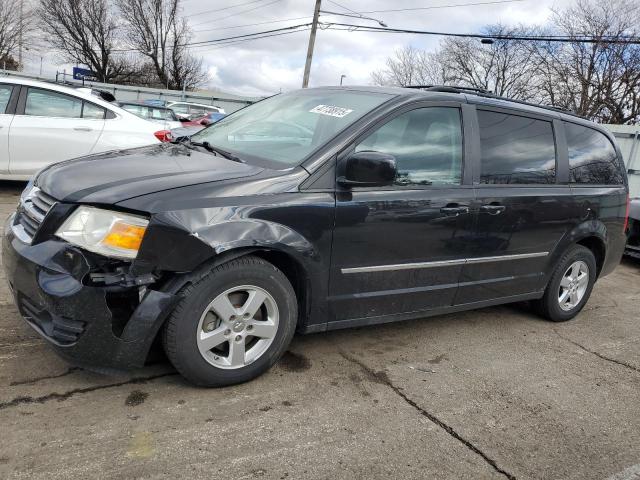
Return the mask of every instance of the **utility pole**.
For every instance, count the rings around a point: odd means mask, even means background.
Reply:
[[[320,12],[321,4],[321,0],[316,0],[315,6],[312,26],[310,34],[307,54],[303,79],[302,88],[307,88],[309,83],[310,70],[311,66],[318,23]]]

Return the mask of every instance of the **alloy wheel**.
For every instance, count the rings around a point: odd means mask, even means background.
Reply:
[[[278,330],[279,313],[277,304],[272,295],[260,287],[249,285],[242,285],[227,290],[216,297],[207,307],[201,316],[197,331],[197,344],[202,357],[213,366],[224,369],[234,369],[241,368],[255,361],[265,353],[273,341]]]
[[[564,274],[560,283],[558,295],[558,301],[561,309],[565,311],[569,311],[573,309],[580,303],[584,296],[588,287],[589,281],[589,269],[587,264],[583,261],[579,260],[570,265]]]

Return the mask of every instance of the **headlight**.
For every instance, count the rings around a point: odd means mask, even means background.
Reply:
[[[88,250],[110,257],[132,259],[136,257],[149,221],[144,217],[80,205],[56,232],[56,236]]]

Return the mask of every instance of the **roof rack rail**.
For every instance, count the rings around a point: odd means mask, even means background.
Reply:
[[[474,87],[461,86],[453,85],[412,85],[404,88],[419,89],[434,91],[452,93],[461,93],[467,91],[482,93],[487,94],[491,94],[492,92],[488,90],[480,88]]]
[[[556,106],[539,104],[510,98],[495,94],[490,91],[484,89],[472,87],[458,86],[434,85],[417,85],[415,86],[408,86],[404,88],[419,89],[430,91],[453,93],[471,93],[480,97],[507,101],[519,104],[555,111],[572,115],[578,117],[583,118],[572,110],[565,108]]]

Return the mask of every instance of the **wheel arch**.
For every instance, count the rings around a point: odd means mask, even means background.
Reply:
[[[296,255],[289,251],[266,245],[255,246],[240,246],[226,250],[209,258],[196,267],[192,272],[174,275],[162,285],[161,290],[167,292],[178,293],[187,285],[196,282],[214,268],[218,266],[248,255],[256,256],[272,264],[282,272],[290,282],[296,294],[299,310],[297,324],[298,328],[303,328],[309,311],[309,300],[312,296],[313,287],[307,265]]]
[[[593,253],[596,260],[597,272],[597,277],[601,273],[605,263],[607,251],[607,228],[600,220],[592,220],[580,224],[566,234],[558,243],[552,254],[547,268],[545,285],[549,279],[557,263],[562,256],[571,246],[576,244],[581,245],[587,248]]]
[[[595,258],[597,271],[596,274],[596,279],[600,274],[604,264],[606,253],[606,248],[605,243],[600,237],[595,235],[590,235],[592,236],[587,236],[575,242],[576,244],[581,245],[589,249],[593,254]]]

